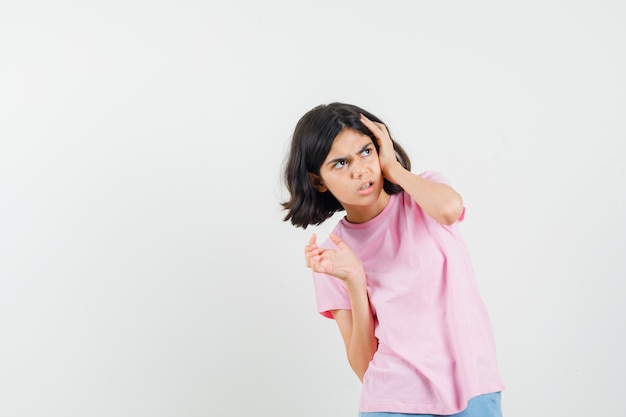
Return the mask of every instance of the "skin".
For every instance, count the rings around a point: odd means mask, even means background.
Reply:
[[[383,189],[383,178],[401,186],[420,206],[424,212],[442,224],[449,225],[455,222],[463,211],[462,197],[448,185],[427,180],[408,171],[397,161],[390,136],[384,124],[373,122],[361,115],[361,120],[375,136],[380,149],[378,154],[369,137],[351,129],[344,129],[336,137],[318,175],[310,173],[309,177],[314,187],[321,192],[331,192],[346,210],[346,220],[355,223],[367,222],[377,216],[388,204],[390,197]],[[352,249],[336,235],[330,234],[330,240],[338,247],[334,249],[322,249],[318,245],[314,234],[304,249],[306,266],[316,272],[328,274],[344,281],[351,301],[352,310],[335,310],[331,312],[339,327],[345,346],[350,365],[361,381],[378,347],[378,341],[374,335],[374,321],[369,304],[366,275],[361,261]]]

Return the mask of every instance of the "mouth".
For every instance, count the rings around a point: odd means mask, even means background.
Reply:
[[[364,191],[372,187],[373,183],[372,181],[369,181],[361,185],[361,188],[360,186],[359,191]]]

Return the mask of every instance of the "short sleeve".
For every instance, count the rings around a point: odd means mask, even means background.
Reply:
[[[351,309],[351,304],[347,290],[344,283],[337,278],[324,274],[313,272],[313,281],[315,292],[318,312],[328,318],[333,318],[331,311],[339,309]]]
[[[425,171],[418,175],[424,178],[431,181],[445,184],[451,186],[448,180],[442,174],[437,171],[429,170],[430,171]],[[458,223],[463,221],[465,217],[466,209],[463,205],[463,209],[459,217],[456,222]]]

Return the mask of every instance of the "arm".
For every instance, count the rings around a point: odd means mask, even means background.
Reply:
[[[350,297],[352,305],[352,310],[334,310],[331,312],[339,327],[346,349],[348,360],[353,370],[361,382],[378,347],[378,341],[374,335],[374,323],[370,308],[366,291],[362,291],[355,287],[356,292],[349,290]]]
[[[457,221],[463,211],[463,204],[462,197],[449,185],[428,180],[412,173],[406,169],[397,161],[390,136],[384,124],[373,122],[363,116],[361,120],[379,141],[379,159],[384,178],[400,186],[414,199],[424,212],[442,224],[449,225]]]
[[[451,225],[461,216],[463,209],[463,204],[462,197],[451,187],[446,184],[431,181],[414,174],[408,171],[398,163],[394,168],[388,170],[385,176],[390,181],[401,186],[417,203],[425,213],[432,217],[438,222],[445,225]]]
[[[338,237],[331,234],[330,238],[338,246],[338,250],[327,250],[321,249],[317,246],[314,234],[305,249],[305,255],[307,266],[317,272],[329,274],[344,281],[350,298],[352,310],[335,310],[331,312],[339,327],[345,345],[349,363],[354,371],[361,381],[378,347],[378,341],[374,335],[374,322],[370,308],[368,299],[365,274],[361,262],[349,246]]]

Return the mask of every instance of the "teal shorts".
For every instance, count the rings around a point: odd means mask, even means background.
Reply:
[[[501,406],[501,395],[500,391],[495,393],[484,394],[473,398],[468,402],[468,407],[459,413],[447,416],[448,417],[502,417]],[[401,413],[379,412],[360,412],[358,417],[443,417],[445,416],[426,414],[409,414]]]

